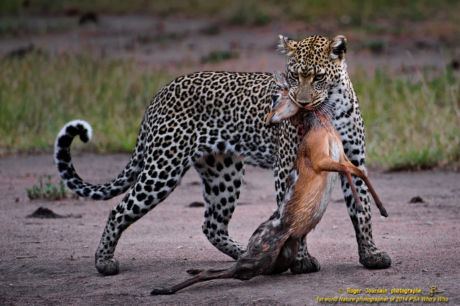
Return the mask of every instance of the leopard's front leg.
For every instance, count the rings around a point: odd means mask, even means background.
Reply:
[[[363,212],[357,211],[351,189],[345,176],[341,175],[341,183],[348,211],[354,227],[358,244],[359,256],[359,262],[369,269],[379,269],[391,267],[391,259],[387,253],[378,249],[373,241],[371,221],[370,199],[367,188],[362,179],[355,177],[353,179],[363,206]],[[365,171],[365,138],[363,121],[360,112],[356,99],[354,99],[355,103],[348,106],[348,108],[336,113],[334,124],[341,137],[343,144],[345,153],[353,164]]]

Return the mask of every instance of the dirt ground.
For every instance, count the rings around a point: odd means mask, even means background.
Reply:
[[[458,220],[460,216],[460,173],[433,171],[410,173],[384,173],[374,170],[369,173],[390,214],[387,219],[374,214],[373,223],[374,237],[378,246],[389,253],[393,261],[392,267],[385,270],[367,270],[359,264],[354,232],[338,186],[333,194],[331,202],[322,221],[308,239],[310,251],[321,263],[321,271],[313,274],[269,276],[258,277],[246,282],[235,280],[221,280],[197,285],[172,296],[150,296],[149,292],[155,286],[174,283],[187,277],[186,269],[200,267],[216,268],[230,266],[231,260],[213,247],[201,232],[204,208],[188,207],[191,202],[202,200],[198,176],[193,169],[188,172],[175,192],[151,212],[123,233],[115,256],[120,260],[121,270],[119,276],[101,277],[94,268],[94,253],[110,209],[119,201],[120,197],[104,202],[75,199],[52,202],[27,200],[26,190],[36,182],[38,175],[56,174],[50,155],[14,156],[0,159],[0,231],[0,305],[19,304],[96,304],[271,304],[316,305],[316,297],[353,296],[339,291],[349,288],[420,288],[426,292],[430,286],[438,286],[438,296],[448,297],[451,305],[460,304],[460,259],[457,252],[460,247]],[[244,189],[230,226],[230,235],[245,243],[257,225],[267,218],[275,207],[272,171],[247,167]],[[107,155],[77,154],[74,159],[78,172],[85,178],[93,182],[103,182],[113,177],[128,160],[128,155]],[[61,215],[73,215],[69,218],[49,219],[26,218],[39,207],[46,207]],[[425,203],[408,203],[413,196],[421,196]]]
[[[120,197],[104,202],[75,199],[52,202],[27,200],[26,189],[36,183],[39,176],[49,174],[56,178],[57,173],[50,155],[0,157],[0,166],[0,305],[33,304],[83,304],[100,305],[123,304],[226,304],[249,305],[275,304],[316,305],[316,297],[353,296],[340,291],[349,288],[421,288],[425,294],[429,287],[437,286],[440,296],[448,297],[451,305],[460,304],[460,259],[459,255],[460,173],[436,171],[409,173],[386,173],[371,171],[371,177],[390,214],[387,220],[374,214],[373,223],[374,237],[378,246],[392,257],[393,266],[385,270],[367,270],[359,264],[354,231],[338,186],[323,220],[308,239],[310,252],[321,262],[321,271],[313,274],[258,277],[247,282],[234,280],[216,281],[198,285],[172,296],[150,297],[149,292],[155,286],[174,283],[188,277],[184,270],[191,268],[216,268],[230,266],[231,260],[213,247],[201,232],[204,211],[203,207],[188,207],[191,202],[202,201],[200,183],[194,170],[189,171],[176,191],[150,213],[125,231],[118,246],[116,256],[120,260],[121,270],[119,276],[101,277],[94,268],[94,255],[110,209],[116,205]],[[429,22],[417,29],[406,26],[406,36],[376,33],[372,36],[346,31],[329,24],[314,25],[296,22],[274,23],[259,28],[223,27],[213,21],[176,18],[161,19],[149,16],[100,16],[98,25],[73,26],[68,29],[42,35],[26,35],[0,38],[0,57],[30,44],[51,54],[67,52],[86,53],[101,57],[131,58],[147,69],[165,70],[175,75],[200,70],[273,71],[282,69],[285,59],[275,51],[278,33],[298,38],[317,33],[330,35],[346,34],[349,42],[348,62],[350,70],[386,68],[398,73],[410,72],[424,67],[442,69],[460,54],[457,37],[449,40],[452,44],[448,52],[437,47],[443,41]],[[230,235],[245,244],[252,232],[275,208],[274,184],[271,171],[248,167],[244,189],[230,226]],[[77,169],[82,177],[92,182],[104,182],[114,176],[128,160],[128,155],[102,155],[83,154],[74,157]],[[239,57],[215,63],[203,63],[202,58],[211,52],[224,50],[237,53]],[[26,217],[40,207],[46,207],[61,215],[71,215],[71,218],[37,219]],[[376,39],[385,46],[381,52],[371,52],[365,45]],[[415,196],[423,197],[424,203],[407,203]],[[53,17],[30,21],[54,23]]]

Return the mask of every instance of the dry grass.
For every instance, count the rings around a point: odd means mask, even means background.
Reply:
[[[144,109],[157,89],[170,78],[163,73],[145,73],[131,61],[127,61],[92,59],[86,56],[74,56],[64,55],[51,58],[40,54],[31,54],[22,59],[4,59],[0,61],[0,70],[2,74],[0,81],[0,147],[7,151],[49,150],[58,130],[66,121],[77,118],[84,118],[91,123],[95,131],[96,140],[92,143],[93,149],[103,152],[108,151],[128,151],[132,149]]]
[[[437,76],[428,78],[426,74],[419,71],[416,75],[417,81],[410,80],[406,77],[397,77],[377,71],[373,77],[368,77],[363,74],[358,74],[353,78],[355,87],[357,91],[366,126],[367,136],[368,157],[372,164],[377,164],[393,170],[430,168],[436,166],[459,165],[460,159],[460,79],[450,69]]]
[[[0,148],[7,152],[39,150],[50,151],[58,130],[68,120],[82,118],[89,121],[94,127],[96,137],[89,148],[99,152],[132,151],[140,122],[146,106],[158,88],[172,78],[162,73],[142,70],[133,62],[129,61],[92,59],[85,56],[72,56],[64,55],[52,58],[41,54],[31,54],[22,59],[4,59],[0,61],[1,76],[0,81]],[[368,160],[371,164],[393,169],[411,169],[460,164],[460,79],[449,70],[429,79],[420,71],[417,81],[378,72],[371,78],[363,73],[356,73],[352,78],[359,97],[367,133]]]

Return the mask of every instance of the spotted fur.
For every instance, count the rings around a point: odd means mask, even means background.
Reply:
[[[84,141],[90,138],[90,125],[83,121],[72,121],[65,125],[57,137],[55,149],[55,159],[61,176],[67,186],[81,196],[97,200],[107,199],[128,191],[122,200],[110,213],[95,257],[96,267],[101,274],[108,275],[119,273],[118,263],[113,257],[117,243],[123,231],[166,198],[179,183],[181,178],[192,165],[201,176],[206,206],[204,216],[203,231],[211,243],[221,251],[236,259],[244,252],[243,247],[229,236],[228,225],[237,203],[244,174],[244,165],[249,164],[274,169],[278,206],[286,200],[286,193],[295,181],[294,165],[299,138],[295,127],[288,121],[274,127],[264,125],[264,118],[271,108],[274,93],[279,90],[271,73],[199,72],[179,77],[161,89],[152,100],[145,113],[132,157],[120,174],[110,184],[92,185],[82,180],[76,173],[71,160],[70,147],[73,138],[78,135]],[[330,80],[327,97],[322,103],[335,103],[334,123],[342,138],[347,155],[357,165],[364,168],[364,130],[356,98],[344,63],[325,72]],[[361,194],[365,212],[357,214],[348,184],[341,180],[349,212],[356,230],[361,262],[368,267],[382,266],[382,257],[389,257],[375,248],[371,233],[369,199],[366,188],[360,179],[355,182]],[[320,54],[330,51],[331,40],[314,36],[298,43],[297,48],[288,54],[287,72],[292,88],[299,88],[298,73],[305,69],[311,69],[311,65],[321,68],[329,65],[328,59]],[[319,263],[307,253],[306,244],[302,244],[293,273],[319,271]],[[282,38],[282,44],[293,41]]]

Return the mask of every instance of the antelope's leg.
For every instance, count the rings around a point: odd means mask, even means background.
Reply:
[[[341,162],[337,162],[328,157],[325,157],[314,165],[315,170],[343,173],[346,177],[349,183],[354,199],[355,199],[356,209],[361,212],[363,211],[362,205],[357,192],[351,176],[351,172],[345,163]]]
[[[360,169],[355,166],[351,163],[347,163],[347,169],[348,167],[350,173],[359,177],[364,180],[364,181],[368,188],[373,198],[375,203],[379,210],[381,215],[386,217],[389,215],[388,214],[381,201],[366,174]]]
[[[169,287],[165,287],[155,288],[151,291],[151,295],[168,295],[173,294],[180,290],[190,286],[196,283],[207,281],[215,279],[219,279],[232,278],[234,274],[234,268],[223,270],[206,270],[193,277],[186,280],[178,284]]]
[[[355,200],[356,208],[359,212],[363,212],[364,210],[356,189],[355,185],[352,179],[351,174],[349,171],[346,171],[342,173],[344,173],[347,179],[349,184],[352,191],[353,196]]]
[[[316,169],[323,171],[331,171],[343,173],[345,174],[352,190],[353,195],[358,208],[361,204],[354,185],[351,178],[350,173],[363,179],[368,187],[370,192],[374,199],[375,203],[379,210],[382,216],[388,217],[388,214],[366,174],[361,170],[355,166],[350,162],[346,161],[340,162],[336,162],[329,158],[324,158],[316,164]]]
[[[185,271],[190,275],[197,275],[202,272],[206,271],[205,269],[197,269],[191,268],[193,269],[189,269]],[[215,272],[220,272],[225,270],[227,269],[210,269],[207,271]]]

